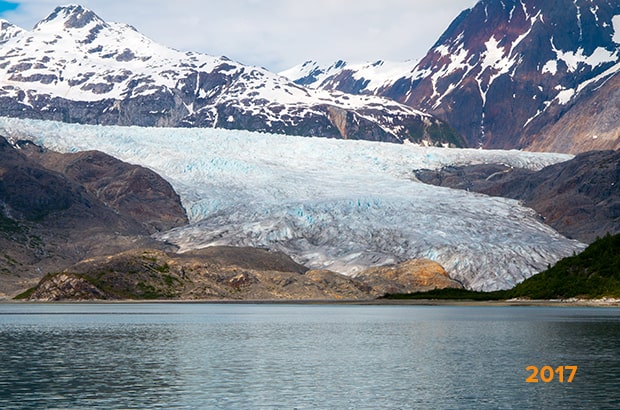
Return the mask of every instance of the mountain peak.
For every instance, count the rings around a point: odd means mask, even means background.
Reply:
[[[533,0],[484,0],[459,15],[417,66],[412,74],[394,81],[379,94],[439,116],[463,135],[470,147],[505,148],[550,149],[551,140],[564,142],[553,146],[561,152],[577,152],[594,149],[613,149],[618,144],[617,127],[602,125],[617,117],[617,94],[613,94],[610,80],[614,75],[617,81],[620,64],[617,32],[620,14],[620,2],[610,0],[556,0],[552,2]],[[548,128],[552,124],[566,124],[552,132]],[[580,114],[587,110],[583,104],[588,100],[590,116]],[[604,116],[600,104],[609,100]],[[594,98],[595,93],[602,97],[604,92],[607,98]]]
[[[35,25],[35,30],[40,29],[45,26],[61,24],[63,29],[77,29],[82,28],[89,24],[94,22],[98,24],[106,24],[103,20],[92,11],[79,5],[74,4],[70,5],[57,7],[48,17]]]
[[[24,30],[17,26],[16,26],[9,22],[3,19],[0,19],[0,44],[15,36]]]

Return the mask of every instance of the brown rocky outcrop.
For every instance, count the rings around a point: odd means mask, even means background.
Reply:
[[[29,295],[29,299],[44,302],[48,302],[62,300],[67,295],[72,295],[72,299],[77,300],[85,300],[106,299],[106,295],[87,280],[76,275],[64,273],[50,276],[48,280],[42,281],[40,285]]]
[[[212,247],[188,253],[179,254],[150,249],[133,250],[110,256],[91,258],[68,268],[62,273],[46,276],[36,288],[23,296],[30,300],[88,300],[147,299],[200,300],[292,300],[369,299],[367,287],[355,280],[334,272],[307,272],[306,268],[296,263],[284,254],[254,248]]]
[[[367,284],[372,288],[371,293],[378,297],[386,294],[405,293],[423,292],[436,289],[453,288],[463,288],[462,284],[450,278],[442,266],[435,262],[424,259],[419,259],[415,260],[410,260],[397,265],[384,266],[367,269],[354,277]]]
[[[151,249],[133,250],[109,256],[90,258],[70,267],[61,273],[48,275],[33,289],[22,295],[24,299],[49,301],[66,300],[108,300],[131,299],[144,300],[155,299],[178,300],[369,300],[391,293],[409,293],[445,287],[462,287],[459,283],[450,279],[439,264],[425,260],[412,260],[396,266],[372,268],[354,278],[326,270],[308,270],[282,253],[253,248],[227,247],[212,247],[181,254]]]

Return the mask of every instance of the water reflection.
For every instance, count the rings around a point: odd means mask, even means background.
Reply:
[[[0,408],[398,408],[533,408],[565,406],[569,408],[620,408],[620,311],[615,309],[483,308],[356,306],[211,305],[0,305]],[[578,365],[580,369],[573,383],[525,384],[527,365],[547,366]]]

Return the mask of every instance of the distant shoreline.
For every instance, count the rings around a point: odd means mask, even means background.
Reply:
[[[0,298],[0,304],[86,304],[181,304],[259,304],[263,305],[267,304],[280,305],[288,304],[295,305],[374,305],[397,306],[466,306],[499,307],[528,306],[569,307],[620,307],[620,299],[605,298],[601,299],[586,299],[544,300],[510,299],[506,300],[484,301],[449,299],[381,299],[358,300],[287,300],[283,299],[269,300],[235,300],[227,299],[181,300],[137,300],[133,299],[119,300],[71,300],[44,302],[32,301],[22,301],[5,298]]]

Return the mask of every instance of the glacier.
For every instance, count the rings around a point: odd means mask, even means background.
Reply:
[[[365,267],[396,263],[413,258],[427,258],[439,262],[452,277],[474,290],[492,290],[509,288],[559,260],[585,248],[584,244],[564,237],[543,223],[535,211],[514,200],[426,185],[417,181],[413,171],[419,169],[438,169],[444,166],[493,163],[536,170],[548,165],[570,159],[571,155],[512,151],[435,148],[415,145],[300,137],[218,129],[153,128],[81,125],[47,121],[0,118],[0,133],[12,140],[28,139],[48,149],[64,152],[99,150],[125,161],[151,168],[170,182],[179,194],[190,219],[190,225],[157,234],[157,238],[178,245],[181,251],[216,245],[255,246],[284,252],[310,268],[329,269],[353,276]]]

